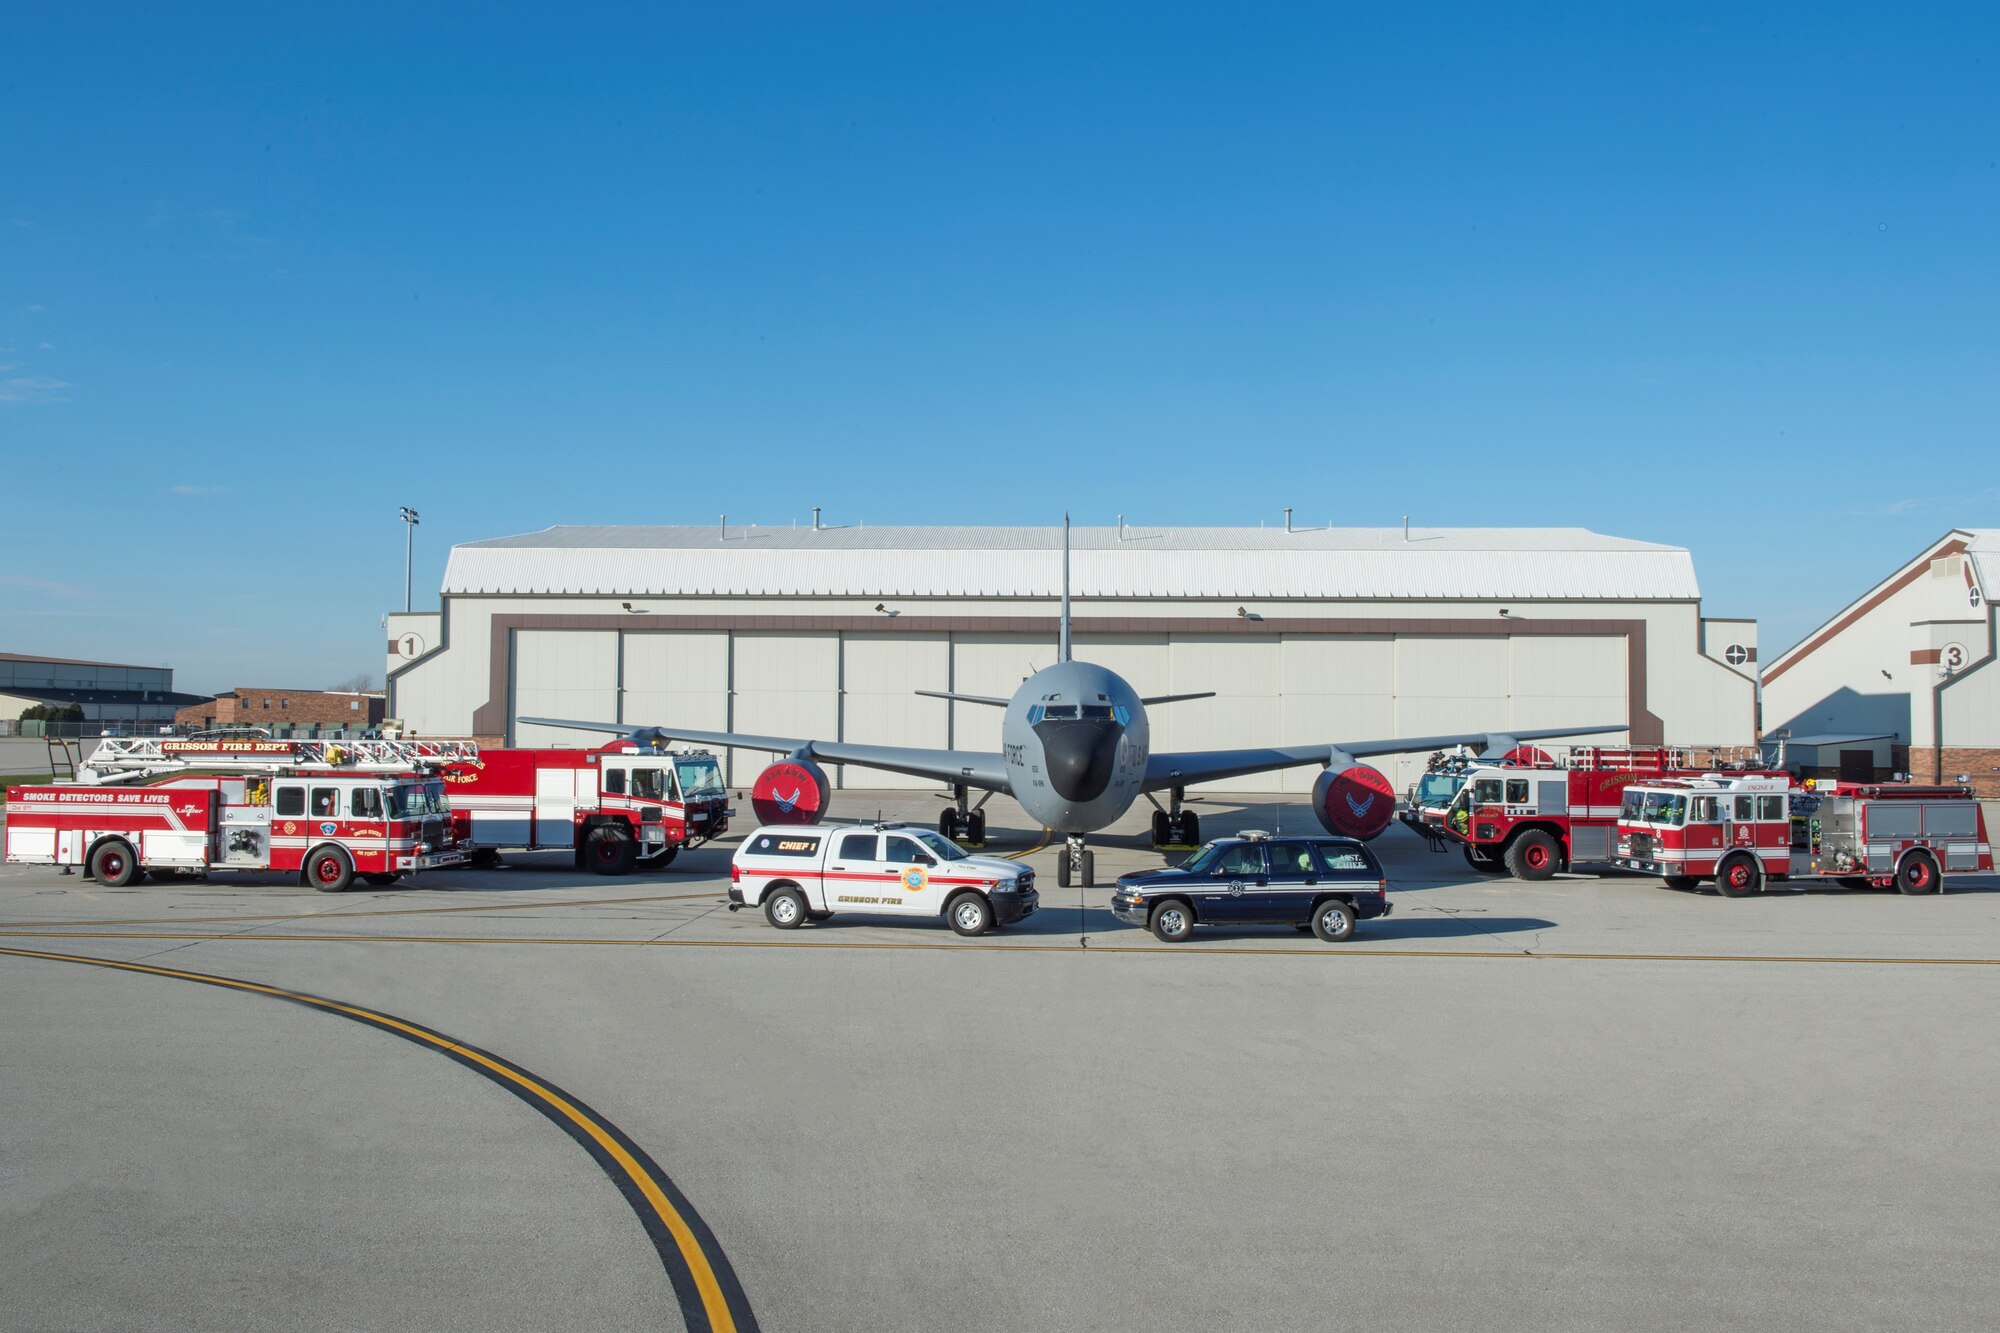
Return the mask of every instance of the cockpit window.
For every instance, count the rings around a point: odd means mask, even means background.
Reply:
[[[1094,719],[1107,720],[1113,718],[1114,714],[1112,706],[1106,705],[1083,705],[1082,710],[1082,718],[1087,719]]]
[[[1046,705],[1043,710],[1043,720],[1076,720],[1079,716],[1079,705],[1062,705]]]

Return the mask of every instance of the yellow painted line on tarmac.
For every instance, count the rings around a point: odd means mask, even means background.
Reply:
[[[76,964],[192,982],[276,998],[355,1020],[447,1055],[517,1095],[569,1132],[610,1174],[645,1223],[674,1284],[690,1328],[725,1333],[757,1327],[733,1274],[717,1248],[711,1263],[714,1238],[666,1176],[632,1140],[577,1099],[506,1060],[409,1021],[385,1013],[289,989],[222,976],[93,957],[0,947],[0,955]],[[662,1229],[672,1246],[660,1244]]]
[[[1324,949],[1182,945],[1039,943],[825,940],[787,938],[730,940],[500,936],[144,932],[99,930],[17,932],[12,938],[157,940],[161,941],[501,945],[705,949],[804,949],[1190,955],[1340,959],[1344,957],[1376,958],[1545,960],[1570,961],[1845,964],[2000,967],[2000,958],[1902,957],[1886,956],[1579,952],[1567,951],[1375,949],[1338,947]]]
[[[222,924],[269,921],[345,920],[384,917],[509,911],[571,907],[613,906],[707,899],[723,900],[727,893],[720,888],[711,891],[596,900],[561,900],[427,907],[305,913],[105,920],[104,925],[177,925]],[[86,927],[101,923],[99,918],[49,921],[0,921],[0,935],[20,929],[40,927]]]

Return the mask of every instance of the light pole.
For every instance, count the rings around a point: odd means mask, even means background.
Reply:
[[[399,517],[406,525],[405,612],[411,612],[411,564],[414,529],[420,522],[417,510],[407,506],[400,506]]]

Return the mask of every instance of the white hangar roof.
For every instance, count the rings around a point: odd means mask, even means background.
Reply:
[[[1612,537],[1577,528],[1470,528],[1440,529],[1340,529],[1079,527],[1072,531],[1072,583],[1075,596],[1143,598],[1268,597],[1343,599],[1693,600],[1700,596],[1690,553],[1683,548]],[[557,526],[538,532],[457,545],[450,552],[442,591],[447,595],[646,595],[1052,597],[1060,595],[1062,530],[1058,527],[763,527],[669,526]]]

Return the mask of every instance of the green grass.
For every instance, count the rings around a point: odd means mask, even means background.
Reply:
[[[27,773],[25,774],[0,774],[0,806],[4,806],[6,802],[5,788],[10,785],[39,785],[54,782],[54,775],[49,773]]]

